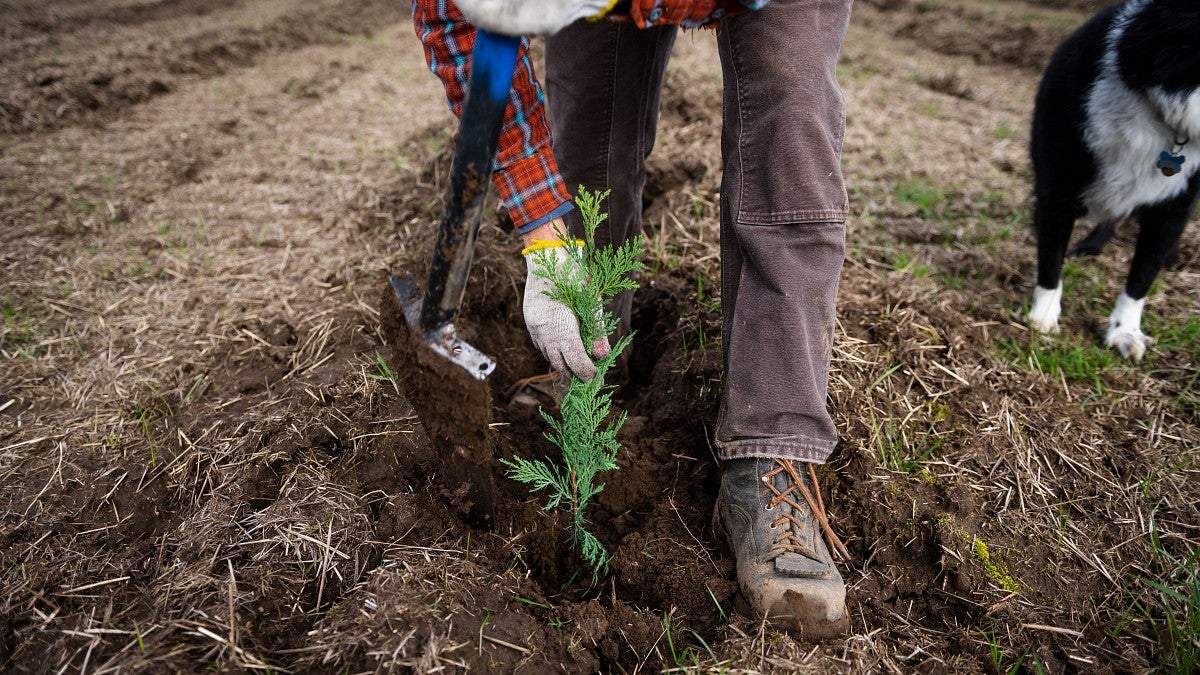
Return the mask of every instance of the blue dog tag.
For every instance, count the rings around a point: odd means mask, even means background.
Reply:
[[[1162,151],[1155,165],[1161,171],[1164,176],[1172,176],[1180,172],[1185,159],[1184,155],[1176,155],[1168,151]]]

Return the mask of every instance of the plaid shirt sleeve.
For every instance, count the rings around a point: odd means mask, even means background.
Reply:
[[[545,95],[534,74],[526,39],[522,39],[493,173],[493,184],[517,227],[523,233],[570,211],[573,207],[553,155],[550,132],[545,113]],[[428,67],[443,82],[449,106],[456,116],[461,116],[468,81],[470,58],[475,39],[475,30],[450,0],[413,0],[413,19],[416,32],[423,44]]]

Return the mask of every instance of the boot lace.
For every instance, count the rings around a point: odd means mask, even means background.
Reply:
[[[848,560],[851,555],[834,532],[828,520],[815,470],[811,463],[805,463],[812,488],[810,492],[791,460],[775,458],[776,466],[763,475],[763,482],[773,494],[768,508],[772,509],[782,503],[792,507],[771,523],[772,529],[788,522],[789,527],[784,528],[773,542],[772,552],[792,552],[812,557],[813,551],[795,534],[806,525],[794,514],[802,508],[794,497],[796,493],[800,494],[819,523],[829,548],[836,559]],[[790,479],[789,484],[782,490],[776,487],[772,479],[780,473],[786,474]]]

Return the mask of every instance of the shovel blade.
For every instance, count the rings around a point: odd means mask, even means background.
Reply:
[[[495,516],[493,470],[495,442],[491,428],[491,394],[485,378],[496,367],[493,361],[457,337],[451,323],[430,336],[423,333],[418,327],[423,295],[411,275],[391,277],[388,292],[381,309],[382,327],[392,349],[392,369],[427,433],[439,458],[444,483],[454,498],[460,499],[472,524],[483,529],[490,528]]]

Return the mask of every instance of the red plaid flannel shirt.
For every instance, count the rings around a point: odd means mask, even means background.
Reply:
[[[528,39],[522,39],[493,175],[493,184],[518,229],[527,232],[573,208],[553,155],[550,130],[545,116],[545,95],[534,74],[528,51]],[[443,83],[450,107],[456,116],[461,116],[475,34],[475,30],[450,0],[413,0],[413,19],[416,32],[423,44],[428,65]],[[723,16],[747,9],[759,9],[770,0],[632,0],[628,17],[613,17],[632,21],[640,27],[674,24],[689,28],[714,26]]]

